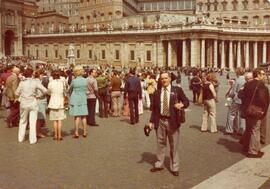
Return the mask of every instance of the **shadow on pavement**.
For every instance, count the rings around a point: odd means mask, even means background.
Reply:
[[[128,118],[124,118],[126,119],[122,119],[119,121],[123,122],[130,123],[130,119]]]
[[[201,126],[197,125],[190,125],[189,128],[196,129],[200,131],[201,131]],[[224,126],[217,126],[217,130],[224,133],[225,131]],[[210,129],[210,128],[209,127],[209,129]]]
[[[246,155],[245,154],[242,150],[242,148],[241,144],[240,144],[237,142],[223,138],[220,138],[218,142],[216,143],[224,146],[231,152],[244,154],[242,155]]]
[[[136,163],[147,163],[153,166],[154,168],[154,165],[157,160],[156,155],[152,153],[148,152],[143,152],[141,155],[141,160]],[[170,167],[169,163],[169,157],[165,157],[164,165],[169,171]]]

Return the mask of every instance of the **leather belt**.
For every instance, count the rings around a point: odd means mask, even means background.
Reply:
[[[161,115],[160,118],[163,119],[170,119],[170,116],[165,116]]]

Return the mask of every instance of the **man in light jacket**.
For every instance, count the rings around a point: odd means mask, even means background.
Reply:
[[[47,89],[39,82],[32,78],[33,72],[32,68],[27,68],[24,72],[25,80],[21,81],[15,93],[18,98],[19,96],[20,106],[20,118],[19,127],[18,140],[19,142],[23,142],[25,137],[26,127],[29,119],[29,136],[30,144],[33,144],[37,142],[36,131],[36,125],[38,109],[37,95],[37,91],[40,90],[43,94],[47,93]]]

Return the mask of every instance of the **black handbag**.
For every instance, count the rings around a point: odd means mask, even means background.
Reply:
[[[250,102],[246,110],[246,114],[248,117],[257,118],[255,119],[260,119],[264,113],[261,107],[260,107],[256,105],[252,104],[254,98],[258,85],[257,85],[254,91]]]
[[[185,121],[185,110],[184,109],[180,109],[179,112],[179,119],[180,123],[185,123],[186,119]]]
[[[185,118],[185,109],[179,109],[181,110],[177,110],[177,115],[176,119],[178,123],[185,123],[186,119]],[[181,102],[180,101],[177,97],[176,91],[175,91],[173,92],[176,96],[175,101],[176,99],[175,103]]]

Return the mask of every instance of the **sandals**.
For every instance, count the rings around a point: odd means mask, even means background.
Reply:
[[[74,139],[78,139],[79,137],[79,135],[74,135],[73,137]]]

